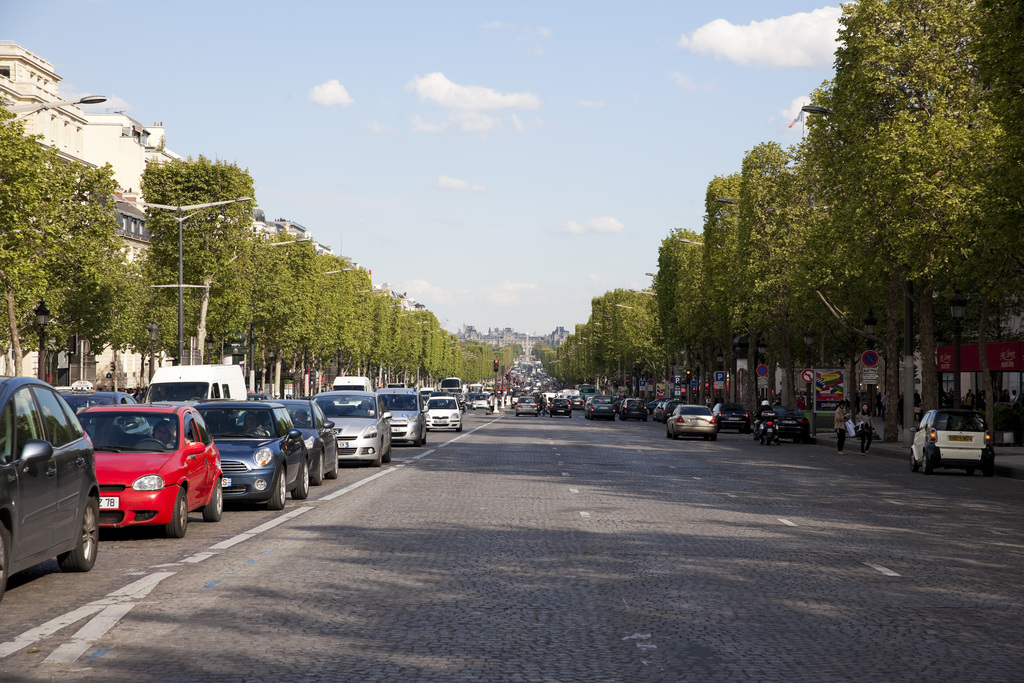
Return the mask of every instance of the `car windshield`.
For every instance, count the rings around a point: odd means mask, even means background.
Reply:
[[[985,421],[981,414],[977,413],[945,413],[941,412],[936,415],[933,427],[939,431],[958,431],[981,432],[986,431]]]
[[[387,410],[392,411],[414,411],[418,410],[418,400],[416,395],[412,394],[382,394],[381,397]]]
[[[428,406],[428,410],[439,409],[445,410],[448,409],[454,410],[459,408],[455,399],[447,398],[434,398],[429,401]]]
[[[272,409],[266,408],[251,408],[199,407],[198,410],[206,422],[210,432],[214,438],[267,438],[284,435],[278,434],[277,422],[274,418]]]
[[[90,438],[97,452],[115,453],[168,452],[175,451],[179,447],[178,422],[176,415],[166,413],[97,412],[79,414],[79,419]]]
[[[110,405],[112,401],[109,394],[98,395],[94,394],[85,394],[63,393],[61,395],[72,409],[78,414],[90,407],[97,405]]]
[[[372,396],[356,394],[339,394],[337,395],[321,395],[316,397],[316,402],[328,417],[377,418],[376,402]]]
[[[198,401],[207,398],[210,384],[203,382],[173,382],[171,383],[161,383],[152,385],[147,396],[147,402],[165,402]]]
[[[295,405],[287,404],[286,408],[292,420],[294,428],[307,429],[312,427],[311,411],[308,405]]]

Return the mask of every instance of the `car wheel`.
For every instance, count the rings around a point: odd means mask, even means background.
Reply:
[[[672,439],[672,436],[671,432],[668,428],[666,431],[666,438]]]
[[[679,438],[679,433],[673,431],[672,435],[672,439],[674,440],[678,440]]]
[[[643,420],[643,422],[647,422],[648,421],[647,417],[644,417]]]
[[[965,471],[968,476],[973,476],[975,471],[975,467],[968,467],[964,469],[966,470]]]
[[[275,474],[272,484],[273,493],[267,503],[267,509],[276,511],[284,509],[286,500],[287,489],[286,474],[284,467],[278,467]]]
[[[315,458],[315,462],[311,468],[312,472],[309,477],[309,484],[315,486],[319,486],[323,484],[324,476],[323,450],[322,448]]]
[[[220,477],[218,477],[214,484],[214,488],[209,503],[203,507],[202,512],[203,518],[205,522],[218,522],[222,519],[223,509],[223,492]]]
[[[456,432],[460,433],[463,431],[463,427],[461,423],[461,421],[459,425],[455,430]]]
[[[311,481],[309,471],[309,462],[304,460],[300,465],[299,471],[297,475],[297,482],[295,487],[291,493],[292,500],[305,500],[309,494]]]
[[[388,450],[382,455],[382,463],[390,463],[392,458],[392,454],[393,444],[389,442]]]
[[[372,461],[370,461],[369,466],[379,468],[382,464],[382,457],[383,455],[382,450],[378,449],[376,458]]]
[[[717,441],[718,435],[716,434],[710,436],[710,440],[713,441]]]
[[[86,503],[83,513],[79,536],[75,548],[70,551],[58,555],[58,563],[63,572],[82,572],[89,571],[95,563],[98,549],[98,515],[99,503],[97,498],[91,496]]]
[[[179,487],[172,514],[172,518],[165,526],[165,535],[169,538],[182,538],[186,535],[188,520],[188,516],[187,493],[185,487]]]
[[[993,477],[995,473],[995,466],[993,461],[982,466],[982,472],[984,477]]]
[[[4,525],[0,524],[0,600],[2,600],[6,585],[6,581],[9,573],[8,570],[10,559],[10,533]]]
[[[920,469],[920,464],[914,456],[913,452],[911,452],[910,461],[911,471],[917,473]]]
[[[923,456],[923,466],[924,474],[929,475],[933,474],[934,468],[926,453]]]
[[[338,478],[339,474],[339,466],[337,457],[334,457],[330,468],[325,472],[325,478],[333,480]]]

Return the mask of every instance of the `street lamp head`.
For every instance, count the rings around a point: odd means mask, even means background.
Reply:
[[[816,114],[828,116],[834,113],[834,111],[821,105],[811,104],[802,106],[801,109],[804,113],[812,114]]]
[[[719,197],[714,201],[721,203],[729,204],[734,205],[738,205],[740,202],[736,200],[726,197]]]
[[[804,339],[805,345],[810,346],[813,344],[814,339],[814,335],[812,331],[808,329],[804,334]]]
[[[81,104],[86,105],[99,104],[107,101],[107,97],[100,95],[88,95],[79,99],[75,104]]]
[[[871,308],[869,310],[868,316],[864,319],[865,330],[869,335],[873,335],[875,332],[878,320],[875,317]]]
[[[148,332],[150,341],[154,343],[158,341],[159,337],[159,328],[158,324],[153,320],[148,328]]]
[[[957,320],[961,320],[965,314],[966,300],[960,292],[957,292],[951,301],[950,304],[951,317]]]
[[[768,346],[766,342],[762,340],[759,340],[757,347],[759,355],[763,355],[767,352]]]
[[[45,301],[41,299],[35,310],[36,322],[41,327],[45,327],[48,323],[50,312],[46,306]]]

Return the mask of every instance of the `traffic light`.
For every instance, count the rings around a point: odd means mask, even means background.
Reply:
[[[499,363],[498,359],[494,359],[493,364],[494,371],[496,374],[499,370]]]

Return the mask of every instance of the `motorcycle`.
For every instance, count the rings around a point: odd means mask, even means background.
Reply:
[[[755,430],[755,436],[761,445],[780,444],[778,428],[778,419],[775,412],[766,410],[761,415]]]

